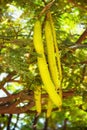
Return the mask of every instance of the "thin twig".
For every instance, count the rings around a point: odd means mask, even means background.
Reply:
[[[10,114],[8,118],[7,129],[8,130],[10,130],[10,126],[12,117],[12,114]]]
[[[8,97],[9,96],[11,95],[3,86],[2,89]]]
[[[73,45],[67,48],[74,49],[72,50],[78,49],[87,48],[87,44],[77,44]]]
[[[39,15],[40,18],[45,12],[49,10],[55,1],[56,0],[54,0],[49,3],[44,7]]]
[[[64,123],[62,129],[63,130],[67,130],[67,123],[68,119],[66,118],[64,119]]]
[[[43,130],[47,130],[48,124],[48,118],[46,118],[45,121]]]
[[[19,118],[19,114],[17,114],[16,123],[15,122],[13,130],[16,130],[17,125]]]
[[[76,42],[75,45],[68,47],[71,49],[75,49],[73,50],[80,48],[87,48],[87,44],[81,44],[87,37],[87,29],[86,27],[85,31],[84,31]]]
[[[32,125],[33,130],[37,130],[37,123],[39,116],[39,115],[40,114],[36,113],[33,123],[33,127]]]
[[[76,42],[76,44],[79,44],[83,42],[87,37],[87,27],[85,30]]]

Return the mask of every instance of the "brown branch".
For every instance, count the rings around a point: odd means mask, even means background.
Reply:
[[[22,91],[16,94],[9,95],[8,97],[4,97],[0,98],[0,103],[3,102],[3,103],[12,101],[13,100],[21,97],[21,95],[26,91]]]
[[[32,129],[35,130],[37,130],[37,123],[39,116],[39,115],[40,114],[36,113],[33,123]]]
[[[10,126],[12,117],[12,114],[10,114],[8,118],[7,126],[7,130],[10,130]]]
[[[86,27],[85,31],[84,31],[76,42],[75,45],[73,45],[67,48],[75,50],[79,48],[87,48],[87,44],[81,44],[87,37],[87,29]]]
[[[7,109],[12,110],[10,109],[15,109],[17,106],[18,105],[21,103],[26,102],[24,101],[28,102],[32,101],[32,95],[30,95],[28,96],[23,93],[20,93],[16,95],[18,97],[14,98],[12,98],[10,97],[12,96],[8,96],[11,98],[7,98],[9,97],[1,98],[0,99],[1,99],[0,102],[1,100],[0,105],[0,110],[3,109]],[[5,102],[2,102],[3,98],[5,100],[4,101]],[[5,99],[9,99],[7,100],[6,101]],[[13,97],[14,97],[14,96],[13,95]]]
[[[85,44],[77,44],[73,45],[67,48],[72,50],[75,51],[76,49],[80,49],[87,48],[87,45]]]
[[[81,62],[79,63],[81,64],[87,64],[87,61],[83,61]]]
[[[48,120],[50,119],[46,118],[45,121],[43,130],[47,130],[48,124]]]
[[[29,112],[29,109],[33,107],[35,105],[34,100],[34,96],[33,92],[29,93],[27,91],[24,91],[20,92],[18,94],[14,94],[7,97],[0,98],[0,113],[2,114],[6,113],[13,114],[13,113],[17,114],[27,112]],[[73,96],[74,95],[74,91],[76,90],[71,90],[67,92],[63,92],[63,98],[68,98],[69,96]],[[49,97],[48,96],[48,94],[42,94],[42,99],[45,98]],[[22,108],[20,105],[21,102],[23,104],[24,102],[24,105]],[[43,103],[42,101],[42,105],[45,105]],[[35,113],[36,113],[36,111],[32,111]],[[25,104],[26,102],[27,104],[26,106]],[[57,109],[58,111],[58,108]],[[44,110],[43,111],[44,113]]]
[[[5,83],[9,82],[15,74],[15,72],[11,72],[13,73],[9,73],[0,83],[0,89],[2,89],[4,87]]]
[[[2,89],[8,97],[10,94],[3,86]]]
[[[67,130],[67,123],[68,119],[66,118],[64,119],[64,123],[62,129],[63,130]]]
[[[19,93],[10,95],[7,97],[1,97],[0,100],[0,105],[7,102],[12,102],[12,101],[20,99],[21,100],[31,100],[32,99],[34,95],[33,96],[33,92],[29,92],[29,95],[27,91],[24,90],[20,92]],[[74,95],[74,91],[76,90],[70,90],[66,92],[63,92],[63,98],[68,98],[69,96],[73,96]],[[42,94],[41,97],[43,98],[47,98],[48,96],[48,94]]]
[[[66,98],[74,96],[75,89],[73,89],[66,92],[63,92],[63,98]]]
[[[17,114],[16,122],[15,122],[13,130],[15,130],[16,129],[19,118],[19,114]]]
[[[56,0],[54,0],[49,3],[44,7],[39,15],[40,18],[45,12],[49,10],[55,1]]]
[[[87,38],[87,27],[85,30],[76,42],[76,44],[79,44]]]
[[[67,0],[68,2],[74,5],[74,7],[77,7],[86,11],[87,11],[87,8],[83,7],[80,3],[80,5],[73,0]]]
[[[9,108],[11,107],[7,107],[3,109],[0,109],[0,114],[5,114],[3,113],[11,114],[15,114],[26,113],[26,111],[27,111],[34,106],[34,102],[32,102],[27,105],[22,107],[18,107],[12,108],[11,106],[12,109]]]

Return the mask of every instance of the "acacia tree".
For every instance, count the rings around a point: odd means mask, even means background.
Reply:
[[[86,123],[87,117],[87,88],[86,90],[87,82],[87,39],[86,41],[87,33],[87,14],[86,9],[87,11],[86,1],[76,0],[64,0],[66,1],[58,0],[51,1],[49,0],[25,0],[27,1],[19,0],[21,1],[13,0],[15,1],[9,0],[1,0],[0,3],[0,91],[0,129],[8,129],[6,130],[14,129],[12,130],[19,129],[24,130],[37,129],[58,129],[58,128],[66,130],[67,128],[72,130],[74,126],[76,130],[87,126],[87,121]],[[37,59],[38,55],[35,51],[33,43],[33,28],[37,18],[40,16],[43,22],[43,31],[44,29],[45,14],[49,9],[51,13],[53,18],[57,37],[57,41],[60,53],[63,77],[62,81],[63,103],[62,110],[60,111],[55,106],[53,109],[51,115],[49,119],[46,118],[46,110],[47,112],[46,106],[48,97],[47,93],[43,91],[41,96],[42,100],[42,113],[38,116],[35,105],[34,94],[34,90],[37,89],[36,86],[37,84],[41,84],[41,78],[38,70],[37,63]]]

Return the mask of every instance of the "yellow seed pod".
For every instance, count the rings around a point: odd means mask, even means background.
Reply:
[[[41,28],[41,24],[39,20],[37,21],[36,22],[34,26],[34,32],[33,39],[35,48],[37,53],[42,54],[40,53],[44,53],[44,48],[42,43],[42,39]]]
[[[36,90],[34,90],[34,97],[35,101],[36,109],[39,114],[41,113],[41,86],[36,86]]]
[[[55,29],[53,21],[52,16],[50,12],[50,10],[47,14],[47,19],[48,19],[50,23],[51,29],[53,40],[55,50],[56,56],[57,61],[56,59],[57,64],[56,64],[58,71],[57,69],[58,73],[58,77],[59,79],[58,80],[59,84],[57,85],[60,85],[56,88],[59,88],[59,94],[61,97],[62,100],[62,91],[61,87],[62,77],[62,73],[61,64],[59,51],[57,42]]]
[[[44,88],[49,95],[50,98],[55,105],[59,107],[62,105],[62,102],[60,97],[59,94],[58,95],[55,89],[55,87],[51,79],[50,74],[48,68],[48,67],[44,53],[44,51],[42,39],[41,25],[40,21],[38,21],[35,23],[34,30],[34,45],[36,52],[40,54],[41,56],[37,58],[38,62],[38,66],[40,74],[41,77],[44,85]]]
[[[50,98],[48,99],[47,110],[47,117],[48,119],[51,115],[52,110],[53,106],[52,107],[53,104]]]
[[[52,17],[50,10],[47,14],[47,18],[49,19],[51,27],[53,38],[55,48],[56,52],[57,61],[58,69],[59,73],[60,81],[62,80],[62,73],[61,64],[59,51],[57,41],[55,29]]]
[[[56,87],[56,89],[60,88],[60,82],[59,78],[58,69],[57,67],[55,54],[54,47],[54,41],[52,33],[52,29],[50,23],[50,21],[46,20],[45,26],[45,30],[46,42],[48,57],[48,62],[51,75],[53,82]]]

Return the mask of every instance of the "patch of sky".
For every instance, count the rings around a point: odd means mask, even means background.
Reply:
[[[14,21],[20,17],[22,15],[23,11],[20,9],[19,9],[13,5],[9,4],[7,4],[8,8],[8,15],[11,16],[13,21]]]

